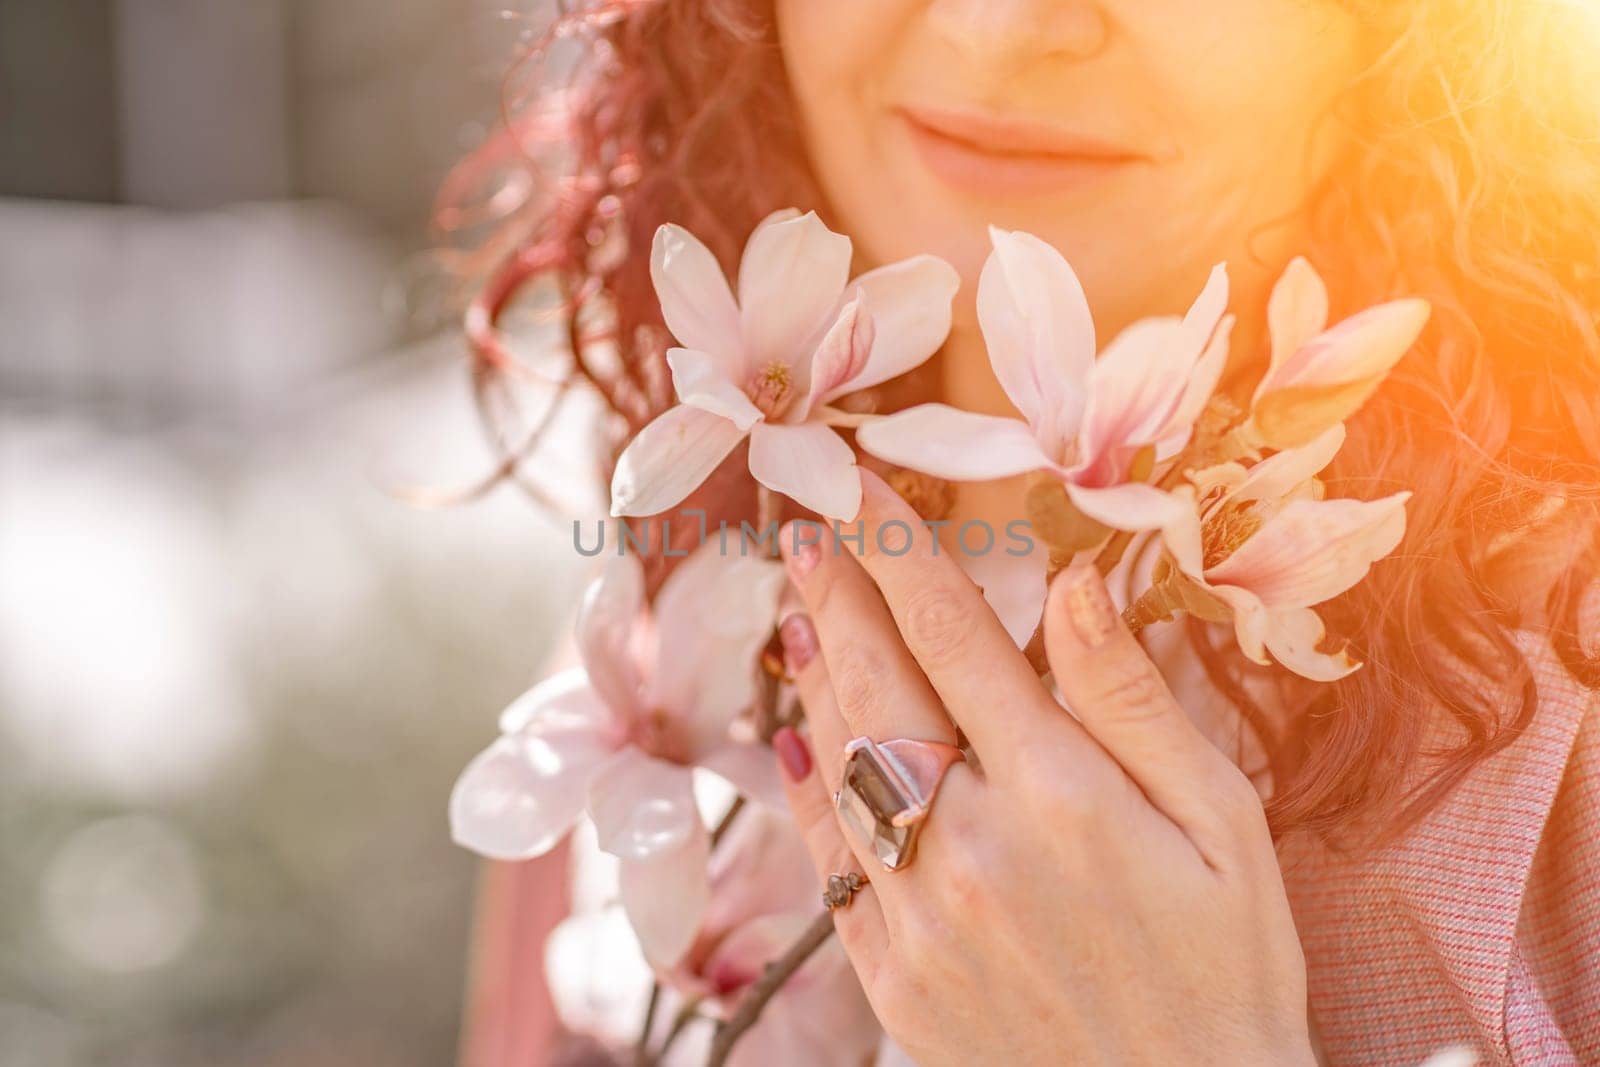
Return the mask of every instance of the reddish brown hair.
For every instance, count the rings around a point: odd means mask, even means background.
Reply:
[[[1271,716],[1247,694],[1252,668],[1198,624],[1191,628],[1213,679],[1238,704],[1265,744],[1276,786],[1268,811],[1276,830],[1350,828],[1374,811],[1391,830],[1425,810],[1474,765],[1514,739],[1536,710],[1531,670],[1510,633],[1523,624],[1546,630],[1568,667],[1589,686],[1600,677],[1577,632],[1578,601],[1600,555],[1595,536],[1600,480],[1600,281],[1600,112],[1574,36],[1595,29],[1565,21],[1592,17],[1514,0],[1351,0],[1369,21],[1377,58],[1328,119],[1348,125],[1358,146],[1305,205],[1315,239],[1307,254],[1329,279],[1339,315],[1396,295],[1423,295],[1436,309],[1428,334],[1350,426],[1350,440],[1331,472],[1332,493],[1371,498],[1403,487],[1414,491],[1405,543],[1363,583],[1322,610],[1332,631],[1350,640],[1368,666],[1339,683],[1305,688],[1279,677],[1291,717]],[[601,0],[564,8],[511,81],[537,83],[527,95],[509,89],[505,128],[461,167],[440,196],[440,227],[470,249],[465,261],[478,289],[467,318],[479,397],[497,426],[496,394],[518,377],[543,381],[558,399],[578,383],[597,391],[611,415],[609,455],[672,400],[664,370],[665,339],[643,252],[662,221],[687,225],[731,267],[748,232],[766,212],[788,205],[828,210],[809,171],[767,0]],[[514,359],[498,326],[514,302],[550,290],[568,341],[568,364],[552,374]],[[518,477],[546,419],[519,440],[498,435],[504,455],[494,478]],[[572,77],[555,85],[541,67],[566,58]],[[1509,567],[1538,557],[1548,568]]]

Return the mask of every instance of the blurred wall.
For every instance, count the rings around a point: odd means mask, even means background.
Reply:
[[[425,513],[400,502],[397,488],[469,484],[488,468],[454,316],[419,314],[410,293],[429,270],[427,207],[444,170],[486,130],[517,30],[488,0],[0,0],[0,1063],[7,1067],[440,1065],[454,1053],[477,864],[448,841],[444,804],[456,771],[492,734],[496,713],[530,681],[569,610],[581,577],[566,528],[508,489],[466,506]],[[566,444],[576,489],[587,484],[583,450]]]

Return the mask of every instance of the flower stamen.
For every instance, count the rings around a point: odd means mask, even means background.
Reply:
[[[788,405],[793,387],[793,377],[790,366],[785,362],[775,360],[762,367],[751,379],[746,389],[753,404],[769,418],[777,417]]]

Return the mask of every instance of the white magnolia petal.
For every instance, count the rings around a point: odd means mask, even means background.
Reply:
[[[747,434],[727,418],[689,405],[677,405],[656,418],[635,436],[618,459],[611,486],[611,511],[614,516],[653,516],[679,503],[700,486]]]
[[[1124,479],[1135,452],[1165,437],[1186,391],[1194,365],[1203,350],[1181,351],[1196,335],[1175,317],[1156,317],[1135,322],[1115,338],[1091,369],[1089,394],[1079,434],[1079,458],[1084,482],[1102,485]]]
[[[584,809],[587,782],[612,751],[603,732],[591,724],[559,729],[536,718],[526,730],[501,736],[468,764],[451,791],[449,810],[452,839],[482,856],[505,860],[522,860],[545,853],[564,836]]]
[[[755,556],[743,557],[733,547],[723,556],[719,541],[710,541],[678,566],[664,583],[656,601],[658,648],[650,689],[651,705],[677,716],[688,733],[696,755],[724,744],[731,720],[750,706],[755,697],[756,656],[771,636],[785,579],[782,564]]]
[[[1289,264],[1273,288],[1268,305],[1268,320],[1271,345],[1270,366],[1276,369],[1310,340],[1326,328],[1329,311],[1329,299],[1325,285],[1317,272],[1305,258],[1297,256]]]
[[[675,392],[680,402],[726,418],[741,430],[747,430],[763,417],[761,411],[753,404],[740,385],[726,378],[723,368],[713,356],[705,352],[683,348],[671,348],[666,354]]]
[[[924,404],[865,423],[856,430],[857,444],[866,452],[892,464],[959,481],[985,481],[1055,467],[1028,425],[1019,420],[973,413],[942,404]]]
[[[960,286],[960,275],[945,261],[932,255],[920,255],[866,272],[851,282],[851,288],[861,292],[874,324],[874,338],[865,369],[821,399],[827,403],[839,395],[872,387],[919,366],[934,354],[946,340],[951,326],[951,304]]]
[[[575,642],[590,683],[617,716],[630,716],[638,710],[640,676],[634,653],[634,643],[645,605],[645,587],[643,570],[638,558],[631,554],[618,554],[609,558],[600,577],[588,587],[579,610],[575,631]]]
[[[1236,641],[1243,654],[1252,661],[1263,666],[1271,664],[1265,646],[1266,633],[1270,623],[1270,612],[1260,599],[1247,590],[1227,585],[1216,585],[1208,587],[1210,592],[1225,603],[1232,610]]]
[[[709,836],[703,825],[699,825],[680,845],[658,852],[647,860],[625,859],[618,867],[619,898],[646,958],[658,967],[667,967],[681,958],[690,949],[709,900],[710,892],[707,868],[709,857]]]
[[[1058,251],[1034,235],[989,228],[994,249],[981,271],[977,296],[978,317],[994,371],[1008,397],[1038,433],[1047,450],[1058,455],[1062,445],[1076,433],[1086,399],[1087,379],[1095,357],[1095,332],[1086,297],[1074,271]]]
[[[741,261],[738,284],[742,334],[749,366],[757,369],[773,359],[789,363],[797,374],[807,369],[801,365],[831,323],[849,276],[851,244],[847,237],[830,231],[813,212],[761,225],[751,236]]]
[[[809,422],[791,426],[762,423],[752,428],[749,460],[751,473],[758,482],[827,518],[848,521],[854,519],[860,508],[861,489],[853,450],[833,429],[819,422]]]
[[[1328,466],[1345,442],[1346,432],[1343,424],[1335,424],[1308,444],[1278,452],[1250,467],[1242,482],[1229,495],[1229,499],[1236,502],[1259,500],[1274,504],[1290,496],[1294,491]]]
[[[845,305],[820,342],[811,360],[808,382],[808,394],[802,404],[795,405],[785,417],[786,422],[803,422],[818,404],[846,389],[849,382],[858,377],[867,365],[876,335],[875,319],[866,306],[866,296],[858,291]]]
[[[1360,668],[1361,664],[1343,648],[1331,653],[1318,651],[1318,646],[1326,636],[1325,626],[1320,617],[1310,608],[1281,608],[1272,610],[1265,631],[1265,645],[1276,660],[1298,675],[1319,682],[1333,682]]]
[[[1266,373],[1255,394],[1257,399],[1279,389],[1324,387],[1380,379],[1402,358],[1419,337],[1432,311],[1428,301],[1409,297],[1366,309],[1307,342]]]
[[[1176,535],[1186,528],[1186,518],[1194,514],[1194,504],[1191,496],[1185,492],[1163,490],[1145,483],[1128,483],[1107,487],[1086,487],[1068,483],[1067,492],[1073,504],[1086,516],[1114,529],[1135,532],[1154,530],[1172,530]]]
[[[1273,608],[1313,606],[1344,592],[1365,576],[1373,562],[1392,552],[1403,536],[1405,525],[1404,504],[1411,494],[1405,491],[1376,501],[1300,499],[1291,502],[1270,518],[1232,554],[1207,571],[1208,581],[1247,589]]]
[[[592,772],[588,784],[588,811],[596,827],[599,845],[605,851],[626,860],[643,861],[688,843],[697,829],[704,829],[693,795],[691,769],[650,756],[635,746],[629,745],[618,751]]]
[[[785,792],[777,771],[777,764],[772,750],[764,745],[742,742],[729,742],[713,749],[698,758],[697,765],[729,782],[744,796],[770,808],[783,809],[787,802]]]
[[[711,354],[726,377],[739,380],[748,374],[741,352],[739,312],[725,276],[714,255],[696,237],[678,225],[664,224],[658,228],[653,242],[650,267],[652,279],[668,329],[681,345]]]

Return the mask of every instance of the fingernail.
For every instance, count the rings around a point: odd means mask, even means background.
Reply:
[[[798,582],[812,571],[820,558],[820,544],[815,541],[801,539],[805,531],[794,529],[784,543],[787,550],[787,563],[792,579]]]
[[[784,650],[786,668],[791,677],[797,676],[815,657],[818,647],[816,632],[810,618],[802,613],[795,613],[784,619],[779,628],[779,634]]]
[[[1062,578],[1069,583],[1065,594],[1067,615],[1081,643],[1090,648],[1101,646],[1111,635],[1117,626],[1117,611],[1098,573],[1092,567],[1081,566],[1070,569]]]
[[[808,745],[795,729],[786,726],[779,729],[773,735],[772,744],[784,773],[793,782],[797,783],[804,780],[811,772],[812,760]]]

